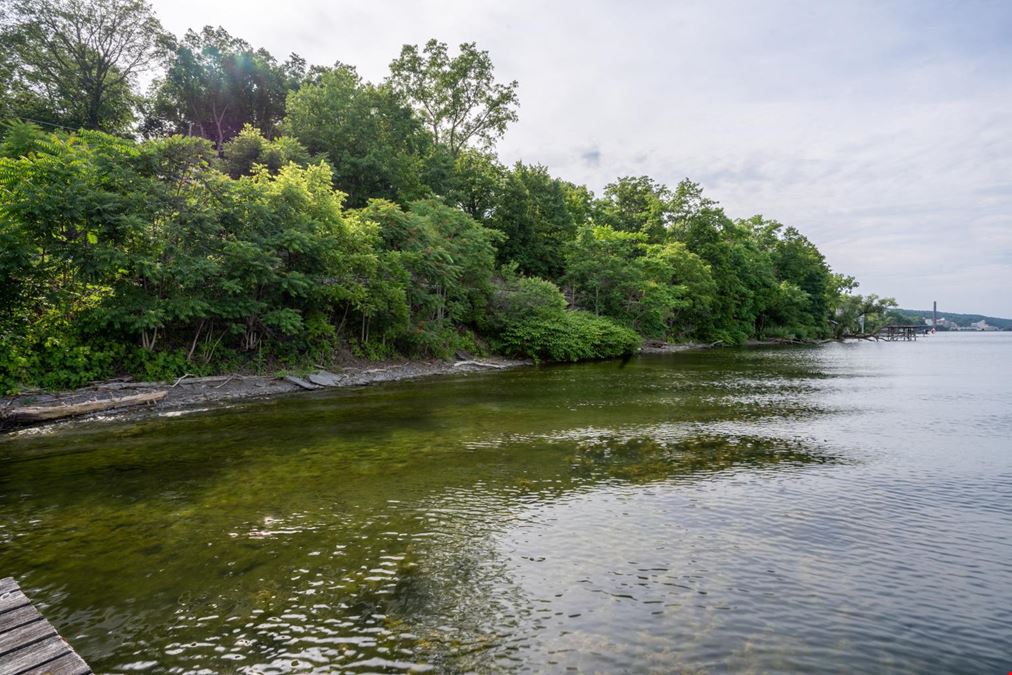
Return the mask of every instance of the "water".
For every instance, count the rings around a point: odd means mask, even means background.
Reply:
[[[813,672],[960,673],[1009,672],[1012,659],[1012,334],[941,334],[915,343],[830,345],[818,348],[727,350],[636,358],[624,366],[614,362],[432,379],[356,390],[307,394],[137,423],[90,423],[59,433],[0,439],[0,576],[14,575],[97,672],[225,673],[463,671]]]

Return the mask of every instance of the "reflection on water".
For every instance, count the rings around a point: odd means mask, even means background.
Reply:
[[[0,440],[0,576],[15,575],[98,672],[357,672],[531,670],[706,672],[971,672],[1006,667],[1008,626],[1012,624],[1012,462],[1005,444],[1012,429],[1012,392],[996,364],[1012,365],[1012,336],[958,335],[899,345],[834,345],[817,349],[719,351],[640,358],[626,365],[606,363],[476,375],[293,397],[132,424],[90,424],[60,435],[28,435]]]

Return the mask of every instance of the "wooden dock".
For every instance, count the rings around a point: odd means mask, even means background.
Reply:
[[[896,341],[900,340],[915,341],[918,335],[927,335],[931,329],[931,326],[916,324],[893,324],[882,327],[875,335],[874,338],[889,341]]]
[[[92,673],[90,668],[59,635],[56,630],[38,611],[12,578],[0,579],[0,675],[86,675]]]

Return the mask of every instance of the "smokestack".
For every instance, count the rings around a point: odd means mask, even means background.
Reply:
[[[937,326],[937,301],[933,301],[933,311],[932,326],[934,330]]]

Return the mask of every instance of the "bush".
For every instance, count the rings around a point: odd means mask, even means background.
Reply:
[[[640,337],[633,331],[605,318],[583,311],[562,311],[554,316],[535,316],[513,323],[506,328],[496,342],[497,349],[508,355],[528,357],[538,361],[572,361],[613,358],[635,353],[640,345]]]
[[[500,333],[509,326],[534,318],[542,317],[551,318],[557,317],[566,310],[566,301],[562,294],[554,283],[535,277],[520,277],[515,275],[511,269],[503,270],[503,276],[496,281],[496,287],[481,326],[486,333],[495,335]]]
[[[490,304],[488,314],[483,323],[483,329],[493,337],[493,347],[504,354],[548,361],[574,361],[618,357],[638,351],[641,339],[635,332],[608,319],[585,311],[567,311],[564,297],[555,284],[539,278],[517,276],[514,269],[504,269]]]

